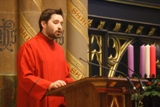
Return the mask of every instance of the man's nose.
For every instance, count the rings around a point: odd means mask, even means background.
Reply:
[[[62,25],[60,24],[58,24],[58,29],[62,30]]]

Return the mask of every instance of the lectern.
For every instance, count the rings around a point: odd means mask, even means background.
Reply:
[[[135,93],[130,84],[126,78],[105,77],[95,77],[91,78],[87,77],[88,78],[85,78],[69,84],[65,86],[51,91],[46,93],[47,96],[64,96],[66,100],[66,106],[69,107],[132,107],[131,94]],[[135,87],[139,88],[140,86],[138,79],[134,78],[135,79],[131,79]],[[142,81],[143,83],[147,83],[148,81],[144,79]]]

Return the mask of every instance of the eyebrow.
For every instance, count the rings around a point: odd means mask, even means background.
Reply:
[[[57,18],[56,20],[52,20],[55,21],[59,21],[60,22]],[[62,22],[63,22],[63,21],[62,20]]]

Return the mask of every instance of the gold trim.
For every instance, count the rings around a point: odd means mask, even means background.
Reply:
[[[85,68],[73,55],[67,50],[67,60],[70,67],[70,71],[72,72],[70,72],[72,77],[76,80],[82,79],[83,78],[87,76],[87,74],[88,74],[86,69]],[[85,74],[86,72],[86,76]]]
[[[67,18],[70,23],[74,26],[74,29],[75,27],[77,31],[78,30],[85,39],[88,44],[88,37],[87,33],[88,35],[88,29],[87,31],[88,27],[88,19],[87,15],[88,15],[87,11],[81,2],[76,0],[68,0],[67,2],[68,16]]]
[[[137,35],[142,34],[142,32],[144,28],[144,26],[139,26],[137,30],[136,29],[136,33]]]
[[[130,33],[133,27],[134,26],[129,24],[126,29],[125,32],[126,33]]]
[[[88,27],[90,27],[92,25],[93,19],[88,19]]]
[[[111,103],[112,104],[108,107],[113,107],[113,105],[116,105],[116,107],[120,107],[119,103],[120,104],[122,104],[122,107],[125,107],[125,96],[122,94],[113,93],[109,93],[107,94],[113,97]],[[117,96],[118,96],[122,97],[123,101],[122,99],[123,103],[118,101]]]
[[[22,42],[24,42],[31,38],[35,35],[36,35],[36,32],[32,27],[27,21],[23,15],[21,11],[20,14],[20,33],[22,40]]]
[[[109,85],[109,87],[113,87],[118,83],[116,82],[111,82]]]
[[[152,27],[148,34],[150,36],[154,35],[154,34],[156,30],[156,28]]]
[[[99,25],[98,25],[97,29],[102,30],[105,24],[105,21],[100,21]]]
[[[91,50],[91,62],[93,60],[96,55],[96,60],[97,60],[100,66],[102,65],[102,36],[100,35],[91,35],[91,46],[93,43],[95,39],[96,41],[96,42],[99,48],[98,50],[95,49]],[[99,67],[99,75],[102,76],[102,68],[103,67]]]
[[[115,72],[116,69],[118,64],[115,62],[118,62],[121,58],[123,56],[124,52],[128,46],[128,45],[132,43],[130,42],[133,42],[134,38],[130,37],[119,36],[117,37],[116,35],[112,35],[111,37],[110,35],[108,41],[112,40],[113,42],[113,44],[111,48],[114,48],[116,53],[115,52],[115,56],[114,57],[111,53],[109,56],[108,59],[108,66],[110,67],[110,71],[109,72],[108,77],[110,77],[114,76]],[[126,41],[122,44],[121,45],[120,40],[124,40]],[[108,46],[109,48],[109,43]]]
[[[115,27],[114,27],[113,31],[118,32],[119,31],[121,27],[121,23],[116,23]]]
[[[99,18],[100,17],[102,19],[114,20],[119,21],[133,23],[141,24],[145,23],[145,25],[158,26],[159,26],[159,24],[146,22],[140,21],[130,20],[117,18],[110,17],[102,16],[93,15],[89,15],[89,18],[96,17],[94,18]]]
[[[40,0],[34,0],[32,1],[36,4],[40,11],[43,11],[41,10],[42,2],[41,0]]]

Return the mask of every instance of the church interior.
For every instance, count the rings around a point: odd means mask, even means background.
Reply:
[[[68,85],[57,90],[53,90],[45,95],[58,95],[66,97],[67,107],[143,107],[159,107],[160,95],[156,93],[160,93],[160,0],[0,0],[0,75],[0,107],[16,107],[17,79],[17,69],[16,64],[17,52],[20,46],[26,41],[36,35],[39,30],[38,25],[39,16],[44,9],[51,8],[61,8],[64,16],[64,22],[63,26],[64,32],[62,37],[55,41],[63,47],[70,70],[70,75],[76,82]],[[156,90],[152,91],[151,89],[148,91],[142,87],[147,85],[155,80],[157,81]],[[147,96],[140,96],[144,94]],[[73,99],[74,95],[77,97]]]

